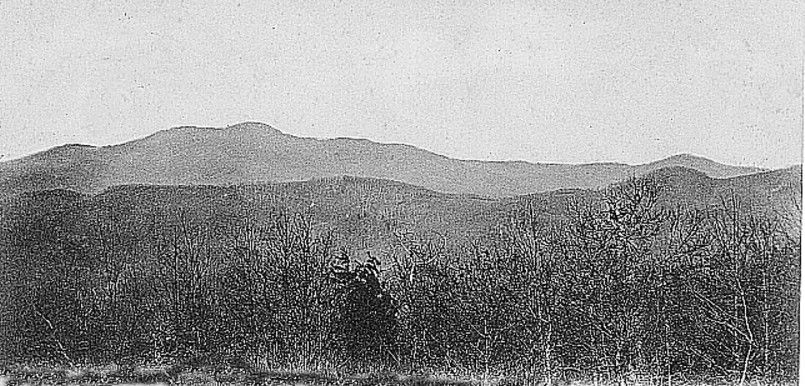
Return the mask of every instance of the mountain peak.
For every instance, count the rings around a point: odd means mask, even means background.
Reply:
[[[665,160],[680,160],[678,161],[687,160],[697,160],[699,161],[704,160],[708,160],[709,162],[709,159],[703,157],[688,153],[681,153],[666,158]]]
[[[262,136],[290,136],[271,126],[263,123],[248,121],[224,127],[203,127],[190,125],[173,127],[168,129],[159,131],[141,140],[134,140],[135,143],[144,140],[177,140],[181,141],[211,137],[225,137],[229,136],[242,137],[249,135]]]
[[[765,170],[757,167],[739,166],[734,166],[722,164],[707,158],[687,153],[682,153],[644,165],[652,169],[657,169],[661,168],[679,166],[700,171],[714,178],[726,178],[741,175],[756,173]]]
[[[689,153],[680,153],[652,162],[658,164],[669,164],[687,166],[685,165],[700,164],[716,164],[718,163],[708,158],[696,155]]]
[[[264,123],[253,121],[247,121],[228,126],[222,130],[258,130],[265,131],[277,134],[288,135],[270,125]]]
[[[178,132],[197,131],[220,132],[230,131],[249,130],[257,130],[277,133],[285,135],[286,134],[268,124],[252,121],[243,122],[223,127],[212,127],[188,125],[173,127],[159,132]]]

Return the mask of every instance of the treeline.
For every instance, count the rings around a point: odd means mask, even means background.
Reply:
[[[4,275],[9,281],[0,337],[6,361],[100,362],[246,358],[274,366],[368,366],[414,372],[443,369],[460,372],[560,378],[596,375],[612,379],[631,373],[664,378],[678,374],[728,375],[736,378],[794,376],[798,365],[799,237],[782,219],[746,214],[739,203],[726,198],[720,207],[703,210],[658,207],[658,188],[649,180],[635,180],[607,191],[603,202],[571,202],[565,219],[543,220],[525,203],[486,237],[457,246],[435,235],[397,234],[397,253],[359,256],[305,216],[276,211],[258,220],[245,217],[227,225],[210,224],[180,212],[169,218],[133,221],[122,208],[91,214],[78,225],[59,227],[65,214],[27,215],[6,221],[4,250]]]

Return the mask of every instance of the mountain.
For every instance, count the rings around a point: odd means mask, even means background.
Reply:
[[[697,170],[676,166],[661,169],[648,173],[646,177],[655,179],[661,188],[660,204],[664,204],[703,208],[705,207],[738,205],[740,210],[760,214],[800,213],[799,205],[802,199],[802,167],[798,166],[771,171],[758,172],[754,174],[720,179],[712,178]]]
[[[117,145],[98,147],[82,145],[67,145],[19,159],[0,163],[0,191],[7,194],[48,189],[69,189],[84,193],[97,193],[111,186],[137,184],[164,185],[226,185],[297,181],[346,175],[393,180],[444,193],[469,194],[496,198],[563,189],[585,189],[602,187],[633,176],[640,176],[669,166],[680,166],[698,170],[712,178],[727,178],[761,172],[758,168],[723,165],[706,159],[689,155],[680,155],[643,165],[631,165],[616,163],[572,164],[538,164],[519,161],[479,161],[452,159],[408,145],[376,143],[368,140],[343,138],[329,139],[302,138],[285,134],[267,125],[249,122],[223,128],[180,127],[161,131],[145,138]]]

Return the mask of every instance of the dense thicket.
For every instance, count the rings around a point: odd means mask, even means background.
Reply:
[[[650,180],[635,180],[608,190],[601,202],[573,201],[564,217],[545,220],[526,202],[481,239],[448,243],[437,234],[396,233],[399,251],[379,256],[352,249],[304,215],[272,210],[259,217],[235,213],[227,223],[211,223],[175,208],[147,215],[114,205],[89,210],[70,198],[58,205],[24,206],[12,216],[5,214],[2,251],[4,288],[0,337],[4,359],[18,361],[104,362],[199,358],[256,358],[276,367],[291,363],[347,363],[415,370],[444,368],[489,373],[526,373],[555,377],[581,372],[617,377],[631,372],[660,376],[682,373],[764,376],[794,374],[797,362],[800,244],[796,229],[774,216],[748,215],[737,201],[726,198],[721,206],[708,209],[662,208],[657,205],[658,190]]]

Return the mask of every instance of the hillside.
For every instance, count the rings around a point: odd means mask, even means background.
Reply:
[[[315,231],[332,230],[339,241],[353,249],[394,249],[400,234],[409,233],[444,238],[459,243],[482,236],[511,216],[523,212],[525,205],[539,218],[550,220],[567,216],[568,203],[601,199],[601,190],[563,190],[499,199],[490,199],[477,196],[440,193],[412,185],[382,179],[339,177],[300,182],[231,186],[156,186],[138,185],[116,186],[94,195],[84,195],[64,190],[49,190],[6,198],[0,216],[8,231],[25,233],[21,224],[47,220],[46,228],[84,234],[101,223],[111,223],[127,229],[138,238],[146,239],[168,231],[151,227],[171,227],[181,217],[211,226],[221,235],[248,222],[260,223],[276,210],[309,215]],[[681,167],[659,169],[649,175],[659,186],[659,204],[665,206],[707,207],[723,205],[723,200],[734,200],[755,213],[795,213],[802,196],[800,167],[726,179],[713,179],[701,172]]]
[[[97,193],[111,186],[139,184],[162,185],[225,185],[299,181],[345,175],[393,180],[444,193],[471,194],[489,197],[503,197],[565,189],[586,189],[603,187],[632,176],[640,176],[669,166],[680,166],[698,170],[712,178],[726,178],[760,172],[757,168],[727,166],[699,157],[681,155],[642,165],[603,163],[577,165],[563,164],[537,164],[519,161],[505,162],[477,161],[452,159],[407,145],[382,144],[366,140],[341,138],[324,140],[291,136],[261,123],[244,123],[221,129],[182,127],[162,131],[145,138],[113,146],[96,147],[83,145],[66,145],[16,160],[0,163],[0,191],[6,194],[48,189],[68,189],[86,193]]]

